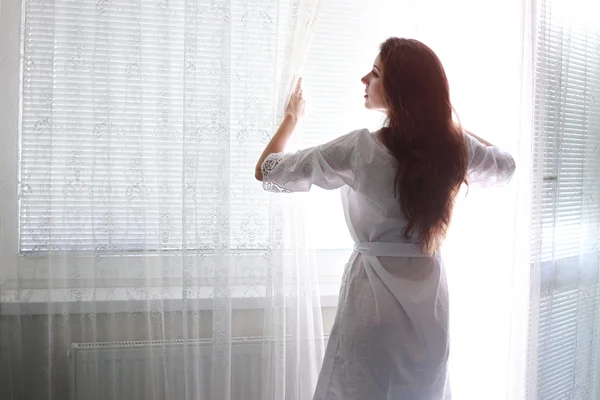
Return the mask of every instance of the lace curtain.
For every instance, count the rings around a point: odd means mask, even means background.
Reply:
[[[528,378],[530,395],[546,398],[598,399],[600,394],[600,220],[600,5],[595,1],[577,1],[545,0],[539,2],[536,14],[536,52],[533,118],[534,124],[533,165],[538,166],[541,172],[533,181],[532,233],[533,255],[531,330],[538,334],[533,336],[529,356],[533,363]]]
[[[323,353],[324,340],[314,255],[304,239],[301,208],[294,200],[267,196],[253,177],[254,164],[280,119],[285,102],[306,57],[321,0],[197,1],[48,1],[3,2],[1,15],[2,137],[1,263],[2,267],[2,353],[0,391],[2,399],[33,398],[134,398],[311,399]],[[95,347],[83,367],[79,349]]]

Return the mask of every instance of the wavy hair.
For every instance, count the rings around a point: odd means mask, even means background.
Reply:
[[[383,70],[382,77],[384,96],[387,108],[387,122],[380,132],[380,140],[392,152],[398,163],[398,168],[395,179],[395,193],[408,222],[404,232],[406,238],[416,237],[423,252],[430,254],[437,253],[450,224],[455,197],[465,179],[468,165],[464,135],[461,126],[454,122],[447,77],[439,58],[429,47],[416,40],[389,37],[380,47],[380,58]]]

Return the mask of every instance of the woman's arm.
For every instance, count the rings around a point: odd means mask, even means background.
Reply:
[[[261,167],[264,161],[269,154],[283,152],[290,138],[298,123],[298,118],[290,114],[286,115],[279,128],[273,136],[260,157],[255,168],[255,178],[262,182],[263,178]]]
[[[468,181],[470,185],[480,186],[485,187],[508,182],[514,173],[515,169],[515,164],[514,160],[510,154],[501,150],[487,141],[466,130],[468,165]]]
[[[302,78],[299,78],[295,91],[291,96],[287,106],[285,116],[280,126],[264,150],[257,163],[255,169],[255,178],[260,181],[263,181],[263,177],[261,168],[264,161],[270,154],[283,152],[291,136],[300,120],[304,117],[305,107],[305,102],[302,96]]]

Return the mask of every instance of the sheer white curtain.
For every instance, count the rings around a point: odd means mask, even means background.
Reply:
[[[534,266],[531,319],[532,344],[530,352],[533,366],[529,379],[539,398],[560,398],[597,399],[600,395],[600,284],[600,3],[588,0],[540,0],[538,4],[536,16],[535,86],[533,111],[534,131],[533,165],[540,171],[532,186],[534,195],[532,226],[532,262]]]
[[[2,136],[1,254],[2,275],[0,393],[2,398],[113,398],[310,399],[316,381],[324,340],[315,263],[312,250],[305,243],[301,212],[293,200],[267,196],[253,177],[254,163],[277,124],[295,76],[305,60],[321,0],[260,1],[44,1],[3,2],[1,20]]]

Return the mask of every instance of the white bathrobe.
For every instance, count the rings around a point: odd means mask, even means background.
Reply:
[[[423,256],[415,244],[406,240],[403,235],[406,220],[394,195],[394,180],[397,164],[391,153],[376,140],[375,135],[367,130],[358,130],[325,144],[290,154],[270,154],[262,165],[264,189],[276,192],[308,191],[313,184],[326,189],[342,188],[343,208],[350,233],[355,242],[355,250],[346,266],[339,297],[339,305],[313,400],[447,400],[451,398],[448,377],[448,357],[449,353],[447,285],[443,263],[440,257]],[[469,135],[465,135],[469,160],[468,177],[470,185],[492,185],[508,181],[514,172],[515,164],[511,156],[494,147],[486,147]]]

